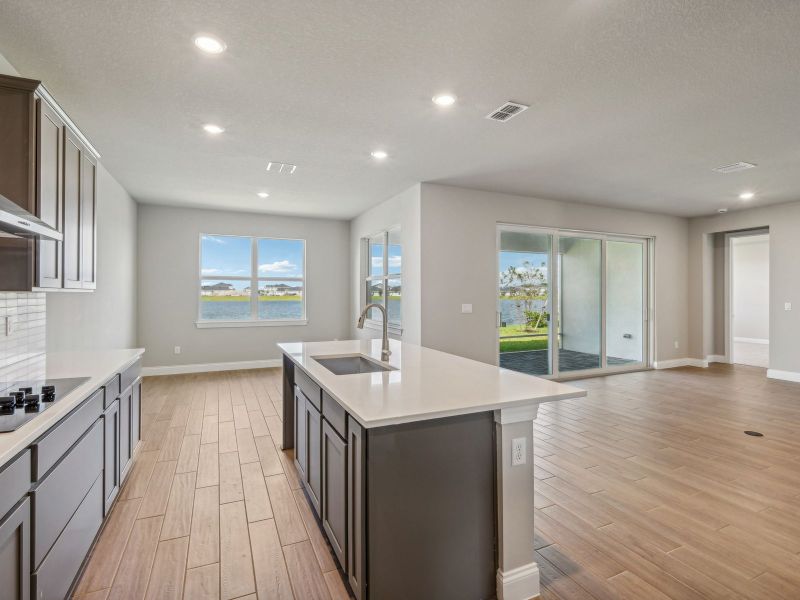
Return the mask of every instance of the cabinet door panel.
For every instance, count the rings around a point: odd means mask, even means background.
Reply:
[[[57,230],[62,231],[62,221],[63,203],[62,192],[64,123],[51,107],[41,99],[37,99],[37,166],[38,170],[37,181],[37,214],[41,220]],[[36,285],[40,287],[50,287],[57,288],[62,286],[62,243],[51,240],[36,240],[37,264]]]
[[[307,487],[312,505],[317,515],[319,515],[321,510],[321,504],[320,504],[322,484],[321,477],[321,442],[322,432],[321,425],[322,421],[320,412],[314,406],[311,402],[306,402],[306,425],[307,447]]]
[[[348,513],[347,524],[347,565],[346,569],[348,580],[356,598],[360,600],[365,600],[366,566],[365,506],[366,500],[365,493],[366,489],[365,484],[365,432],[358,422],[348,415],[347,472],[347,509]]]
[[[295,388],[295,448],[295,461],[299,471],[301,480],[306,481],[307,463],[306,430],[305,399],[299,388]]]
[[[64,145],[64,169],[63,180],[64,184],[63,201],[64,206],[63,229],[63,287],[68,288],[81,288],[81,268],[80,219],[82,148],[80,143],[69,130],[65,128]]]
[[[30,600],[30,527],[31,523],[30,514],[30,501],[26,498],[20,505],[0,522],[0,587],[2,598],[10,600]]]
[[[120,418],[120,430],[119,434],[120,440],[119,460],[120,484],[124,483],[130,465],[131,451],[131,387],[122,392],[119,402]]]
[[[132,457],[141,438],[141,402],[142,384],[141,377],[134,382],[132,387],[131,408],[131,455]]]
[[[96,204],[97,200],[96,185],[96,179],[97,163],[89,152],[84,151],[81,155],[81,193],[80,216],[80,257],[81,265],[80,269],[81,285],[84,289],[96,289]]]
[[[323,420],[322,455],[322,512],[321,517],[324,529],[342,568],[346,569],[347,496],[347,450],[345,441],[338,435],[327,420]]]
[[[119,401],[117,400],[107,409],[104,416],[105,422],[104,447],[104,509],[107,514],[118,493],[120,485],[120,458],[120,418]]]

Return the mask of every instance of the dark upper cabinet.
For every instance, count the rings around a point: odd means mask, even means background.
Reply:
[[[39,81],[16,77],[0,75],[0,193],[60,231],[65,238],[60,242],[0,236],[0,291],[29,291],[35,288],[47,290],[67,288],[90,290],[96,288],[97,168],[97,153],[55,102]]]
[[[52,108],[42,98],[37,98],[37,166],[36,206],[38,216],[46,223],[59,231],[63,231],[63,185],[64,137],[65,123]],[[62,244],[52,240],[36,240],[36,286],[48,288],[60,288],[62,284]]]
[[[81,288],[86,289],[95,289],[96,285],[96,214],[97,192],[97,161],[85,148],[81,154],[81,163],[80,186],[81,192],[79,222],[80,236],[80,272]]]
[[[63,203],[64,207],[63,228],[63,288],[81,288],[81,267],[80,220],[81,196],[82,146],[75,136],[65,129],[64,146],[64,186]]]

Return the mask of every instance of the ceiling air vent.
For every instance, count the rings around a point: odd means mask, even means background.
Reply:
[[[757,167],[756,165],[751,163],[743,162],[734,163],[718,167],[712,170],[716,172],[725,174],[732,173],[749,169]]]
[[[289,175],[293,174],[297,170],[297,166],[293,164],[285,163],[274,161],[268,162],[266,170],[269,172],[279,174]]]
[[[498,108],[490,112],[486,117],[488,119],[503,122],[508,121],[508,120],[529,108],[529,106],[509,101]]]

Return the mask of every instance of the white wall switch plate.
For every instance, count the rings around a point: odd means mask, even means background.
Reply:
[[[518,466],[526,464],[526,438],[522,437],[523,438],[516,438],[512,439],[512,466]]]
[[[470,314],[474,311],[473,310],[472,304],[462,304],[461,306],[461,310],[462,314]]]
[[[784,310],[786,311],[790,311],[792,310],[792,306],[791,302],[785,302],[784,305]]]
[[[674,348],[677,349],[679,348],[679,344],[678,340],[675,340],[674,343]]]
[[[174,349],[174,354],[179,355],[177,354],[181,354],[181,346],[175,346]]]

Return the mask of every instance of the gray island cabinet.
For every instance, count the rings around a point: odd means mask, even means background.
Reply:
[[[53,374],[48,362],[48,377],[87,375],[85,383],[57,401],[34,419],[13,432],[0,434],[0,595],[3,600],[59,600],[69,597],[90,551],[129,468],[131,459],[140,439],[141,351],[114,351],[82,372],[73,369],[89,363],[71,357],[64,360],[54,358]]]
[[[294,448],[295,462],[305,494],[357,600],[388,600],[413,598],[514,600],[536,596],[539,590],[538,570],[534,561],[533,532],[532,420],[540,402],[586,395],[580,389],[524,375],[414,345],[392,341],[390,361],[380,363],[380,340],[278,344],[283,352],[283,449]],[[378,370],[337,375],[323,365],[327,357],[343,365],[351,357],[361,357]],[[526,462],[521,467],[511,466],[511,439],[524,441]]]

